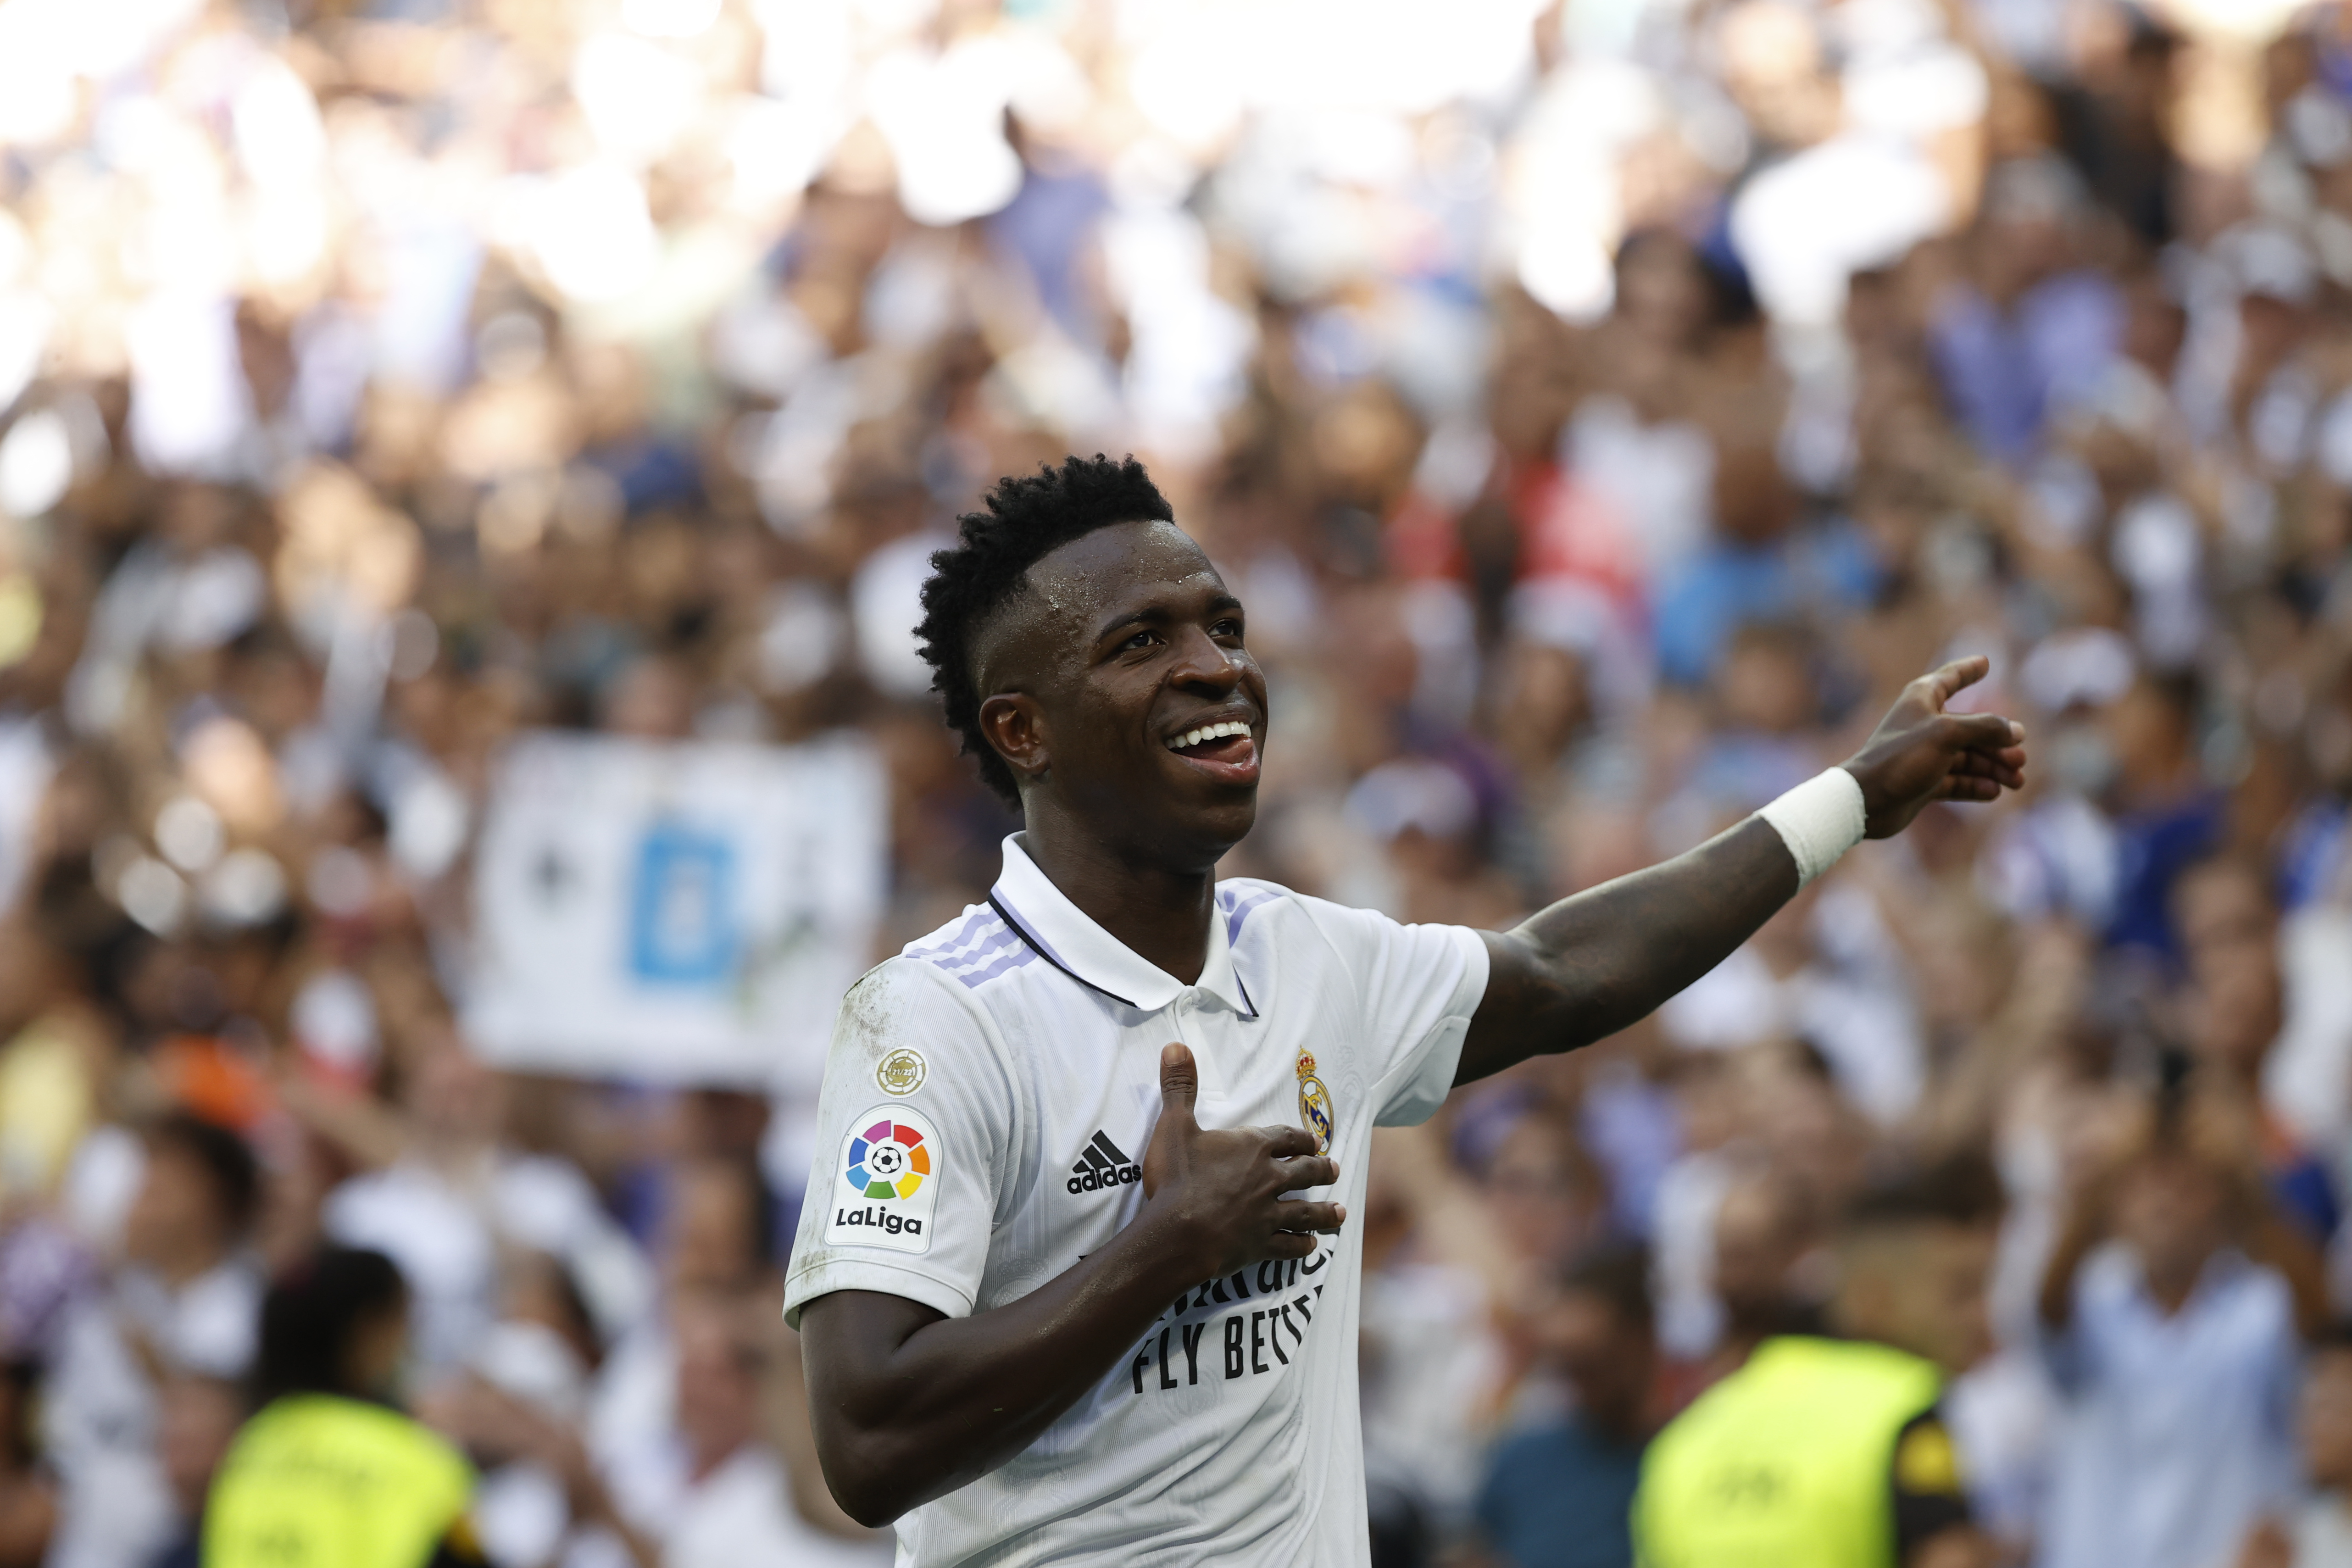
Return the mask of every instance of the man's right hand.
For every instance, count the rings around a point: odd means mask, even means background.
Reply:
[[[1339,1169],[1295,1126],[1204,1131],[1194,1118],[1198,1072],[1187,1048],[1171,1044],[1161,1056],[1162,1111],[1143,1161],[1145,1200],[1139,1217],[1062,1273],[1004,1304],[950,1318],[936,1307],[878,1290],[840,1289],[808,1301],[801,1321],[810,1412],[824,1478],[843,1509],[859,1523],[876,1528],[1004,1464],[1130,1357],[1176,1291],[1266,1259],[1307,1258],[1315,1248],[1312,1232],[1337,1231],[1346,1215],[1339,1204],[1286,1199],[1282,1194],[1336,1182]]]
[[[1160,1059],[1163,1107],[1141,1165],[1146,1206],[1138,1223],[1164,1227],[1171,1246],[1192,1252],[1199,1261],[1192,1278],[1218,1278],[1263,1260],[1305,1258],[1316,1250],[1314,1233],[1337,1233],[1346,1218],[1343,1205],[1285,1198],[1283,1194],[1337,1183],[1338,1162],[1318,1153],[1314,1137],[1296,1125],[1206,1131],[1195,1120],[1198,1072],[1190,1048],[1171,1042]]]

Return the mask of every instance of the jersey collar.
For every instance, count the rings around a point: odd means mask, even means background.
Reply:
[[[1003,872],[990,893],[989,903],[1038,954],[1077,981],[1119,1002],[1144,1011],[1160,1011],[1189,988],[1118,941],[1072,903],[1026,854],[1016,833],[1003,840]],[[1214,996],[1237,1014],[1255,1017],[1255,1012],[1238,979],[1232,958],[1228,923],[1222,910],[1212,910],[1206,959],[1196,988]]]

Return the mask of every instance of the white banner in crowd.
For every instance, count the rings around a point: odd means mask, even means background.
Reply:
[[[489,1061],[518,1069],[814,1093],[838,998],[865,968],[885,889],[887,784],[871,747],[854,740],[786,748],[700,742],[667,743],[551,732],[520,737],[501,757],[476,857],[473,969],[464,1022]]]

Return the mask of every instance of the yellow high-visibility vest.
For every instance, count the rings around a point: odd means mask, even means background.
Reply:
[[[1638,1559],[1644,1568],[1895,1568],[1892,1466],[1904,1426],[1937,1402],[1943,1379],[1934,1363],[1881,1345],[1793,1336],[1766,1341],[1742,1368],[1709,1390],[1660,1434],[1646,1454],[1633,1515]]]
[[[233,1442],[209,1495],[203,1531],[204,1568],[422,1568],[464,1512],[474,1481],[469,1465],[453,1446],[418,1423],[387,1407],[331,1395],[300,1394],[275,1400],[248,1421]]]

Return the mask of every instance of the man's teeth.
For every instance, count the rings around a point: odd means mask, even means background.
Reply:
[[[1170,741],[1168,744],[1171,750],[1181,752],[1208,741],[1235,735],[1247,736],[1251,732],[1248,725],[1235,721],[1225,721],[1192,730]]]

